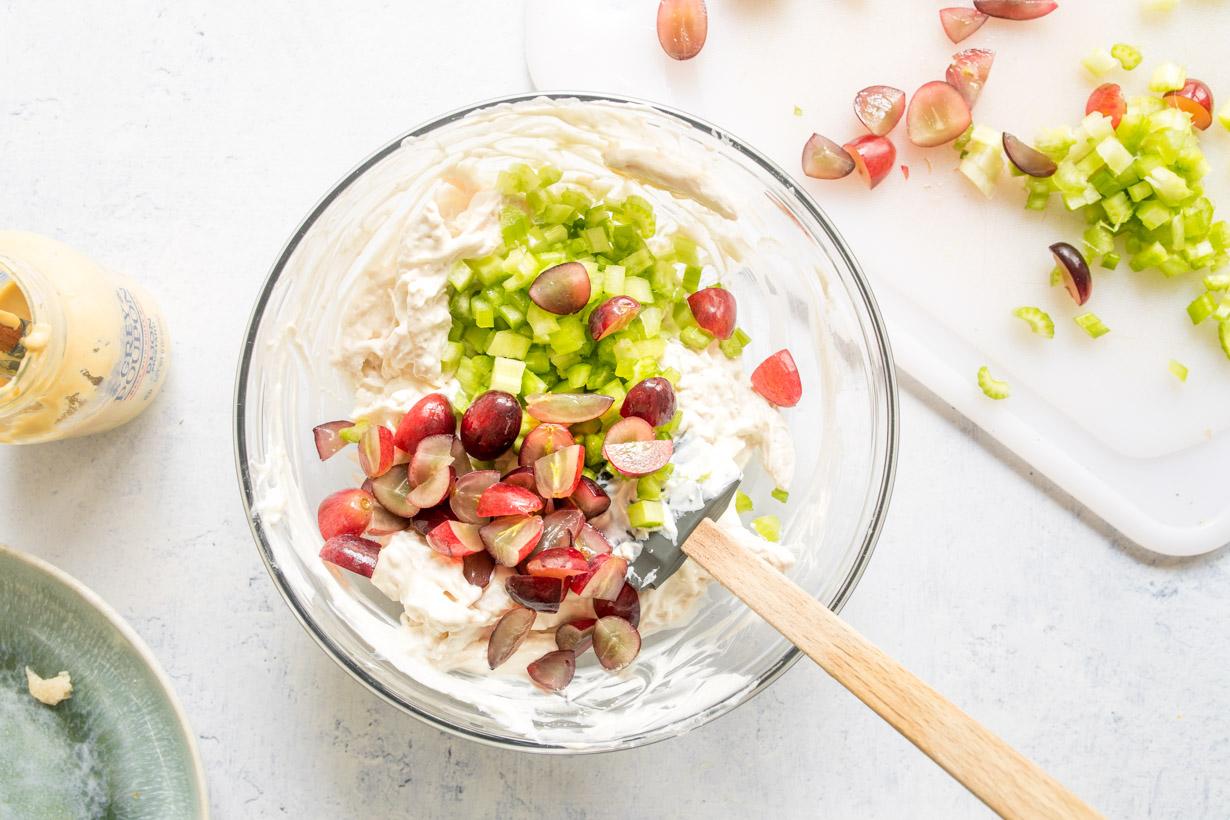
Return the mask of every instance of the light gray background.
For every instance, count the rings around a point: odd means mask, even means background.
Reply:
[[[446,816],[484,814],[505,817],[966,817],[986,814],[971,797],[815,668],[803,662],[750,705],[681,739],[633,752],[568,760],[501,752],[452,738],[397,712],[358,686],[312,643],[280,600],[257,557],[240,506],[231,454],[231,390],[239,340],[257,289],[286,237],[323,191],[370,150],[427,117],[470,101],[526,89],[519,2],[132,2],[104,4],[25,0],[0,3],[0,224],[50,234],[143,281],[168,313],[174,344],[173,372],[162,400],[128,428],[91,439],[0,451],[0,539],[51,560],[95,589],[133,623],[170,673],[199,737],[217,817]],[[972,426],[906,380],[900,471],[890,517],[875,557],[845,614],[854,625],[1111,816],[1197,817],[1230,813],[1230,562],[1225,551],[1191,561],[1161,560],[1127,544]]]

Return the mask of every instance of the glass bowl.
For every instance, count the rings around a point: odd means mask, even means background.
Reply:
[[[237,377],[235,428],[236,458],[243,499],[262,559],[287,603],[320,646],[361,683],[399,708],[458,735],[506,747],[556,753],[592,752],[635,747],[681,734],[733,709],[770,684],[799,658],[798,650],[716,584],[710,586],[695,617],[680,627],[647,635],[639,660],[619,675],[609,675],[584,655],[567,697],[545,696],[524,680],[498,691],[499,709],[485,711],[472,705],[466,687],[503,686],[494,679],[461,679],[397,661],[398,608],[366,580],[329,567],[319,560],[314,507],[329,491],[355,483],[355,467],[343,457],[320,463],[309,431],[320,421],[348,416],[353,394],[344,376],[329,364],[337,344],[345,293],[362,245],[353,239],[360,225],[368,231],[382,218],[378,207],[397,187],[401,174],[430,164],[429,151],[447,150],[450,135],[469,114],[495,106],[523,104],[545,95],[518,95],[470,106],[430,121],[376,151],[330,190],[290,238],[261,291],[250,321]],[[783,540],[796,545],[799,557],[789,576],[836,611],[845,603],[868,563],[883,520],[894,475],[898,430],[896,385],[887,336],[866,279],[832,223],[788,174],[741,141],[713,125],[666,107],[606,95],[554,94],[555,100],[643,118],[646,128],[669,129],[686,145],[704,152],[758,239],[745,266],[729,283],[740,304],[740,323],[754,339],[744,355],[748,368],[781,347],[792,350],[805,385],[803,401],[786,413],[800,468],[787,505],[767,499],[773,484],[758,470],[749,470],[744,489],[782,519]],[[669,211],[677,205],[663,193],[654,206]]]

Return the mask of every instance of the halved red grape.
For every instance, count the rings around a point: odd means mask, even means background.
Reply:
[[[527,573],[531,575],[557,578],[564,580],[576,575],[580,575],[588,572],[588,562],[585,556],[578,550],[566,547],[542,550],[529,558],[526,568]]]
[[[657,14],[656,28],[659,42],[665,53],[673,59],[683,61],[695,57],[704,46],[707,36],[707,10],[704,0],[661,0]]]
[[[939,11],[942,26],[946,34],[953,43],[959,43],[973,34],[987,21],[988,15],[972,8],[949,7]]]
[[[420,508],[411,502],[408,497],[413,488],[408,478],[408,464],[395,465],[383,475],[371,481],[371,492],[382,506],[395,515],[406,517],[412,517],[418,514]]]
[[[409,518],[395,515],[378,503],[373,506],[372,518],[364,534],[374,536],[384,536],[405,530],[411,525]]]
[[[530,431],[525,437],[518,454],[518,462],[523,467],[532,466],[538,459],[575,443],[574,437],[565,426],[558,424],[544,423]]]
[[[505,392],[492,390],[477,397],[463,415],[460,431],[462,443],[469,454],[480,461],[490,461],[501,455],[513,445],[520,431],[522,418],[521,405],[515,397]]]
[[[859,174],[870,190],[876,187],[891,171],[896,158],[896,150],[894,145],[888,138],[872,135],[863,135],[844,145],[853,158]]]
[[[538,546],[544,551],[554,549],[571,547],[574,540],[584,524],[584,517],[581,511],[576,509],[562,509],[551,513],[545,516],[543,533]]]
[[[673,453],[673,442],[669,440],[653,440],[651,441],[639,441],[610,445],[604,444],[603,454],[615,469],[625,476],[643,476],[654,472],[666,465]]]
[[[907,112],[907,129],[911,142],[921,147],[933,147],[953,141],[962,134],[971,122],[970,108],[959,91],[947,82],[934,81],[923,84],[915,93],[909,104]]]
[[[536,483],[532,466],[522,466],[514,469],[505,474],[500,480],[506,483],[521,487],[525,489],[536,491]]]
[[[643,418],[634,415],[622,419],[614,424],[607,433],[604,439],[604,446],[620,444],[637,441],[648,441],[653,440],[655,436],[653,426]]]
[[[527,665],[527,672],[532,681],[540,688],[548,692],[556,692],[564,690],[574,677],[576,666],[576,660],[574,652],[569,650],[558,650],[549,653]]]
[[[1014,166],[1025,174],[1035,177],[1043,178],[1052,176],[1057,170],[1057,164],[1044,154],[1028,145],[1012,134],[1004,132],[1002,136],[1002,142],[1005,153]]]
[[[613,615],[628,621],[634,627],[638,627],[640,620],[640,606],[639,595],[635,587],[625,582],[617,597],[612,601],[600,599],[595,599],[593,603],[595,614],[600,618]]]
[[[994,58],[994,52],[986,49],[966,49],[955,54],[946,72],[946,82],[957,90],[969,108],[973,108],[989,75]]]
[[[574,547],[587,556],[592,562],[596,556],[611,554],[612,547],[603,534],[590,524],[585,523],[574,538]]]
[[[1053,11],[1059,4],[1054,0],[974,0],[973,4],[976,10],[993,17],[1012,20],[1029,20],[1039,18]]]
[[[318,524],[321,535],[327,540],[340,535],[350,535],[359,536],[366,530],[372,519],[375,500],[369,493],[361,489],[346,489],[330,494],[318,506]]]
[[[354,423],[348,420],[338,420],[319,425],[313,428],[314,441],[320,461],[326,461],[350,443],[341,437],[341,431],[353,427]]]
[[[538,516],[521,515],[498,518],[480,528],[480,536],[487,549],[499,564],[514,567],[530,554],[541,538],[543,527],[543,519]]]
[[[691,294],[686,298],[698,325],[718,339],[723,340],[730,338],[734,331],[737,311],[736,299],[730,291],[724,288],[708,287]]]
[[[905,92],[894,87],[883,85],[874,85],[863,89],[856,94],[854,101],[854,109],[857,117],[872,134],[878,136],[885,136],[892,131],[905,111],[906,97]]]
[[[449,505],[460,521],[471,524],[486,524],[486,518],[478,513],[478,502],[483,492],[500,480],[500,472],[493,470],[479,470],[459,477],[449,500]]]
[[[358,450],[360,467],[368,477],[375,478],[387,473],[393,464],[394,452],[393,435],[391,431],[382,425],[371,425],[364,432],[360,439]]]
[[[629,665],[639,653],[641,645],[641,637],[635,628],[627,621],[616,616],[605,616],[596,622],[593,633],[593,649],[603,667],[610,671],[618,671]]]
[[[1208,85],[1199,79],[1189,78],[1181,89],[1168,92],[1162,96],[1167,104],[1189,114],[1192,118],[1193,124],[1197,129],[1205,130],[1211,125],[1214,105],[1212,92]]]
[[[601,304],[590,314],[588,326],[590,334],[594,341],[599,341],[604,338],[627,327],[640,312],[641,306],[637,300],[625,295],[620,295],[610,298]]]
[[[853,159],[846,150],[831,140],[814,132],[804,145],[801,162],[803,171],[806,176],[819,179],[840,179],[852,172],[855,166]]]
[[[382,546],[377,542],[351,534],[336,535],[326,540],[320,552],[320,557],[327,562],[364,577],[371,578]]]
[[[528,414],[539,421],[567,425],[579,423],[600,417],[613,405],[613,399],[609,396],[592,393],[579,394],[561,393],[539,393],[526,396],[526,410]]]
[[[1119,85],[1115,83],[1105,83],[1094,89],[1087,101],[1085,111],[1086,115],[1097,112],[1111,119],[1112,128],[1117,128],[1127,110],[1127,105]]]
[[[545,612],[556,612],[566,593],[564,582],[557,578],[526,575],[510,575],[505,582],[507,592],[514,601],[533,610]]]
[[[487,658],[490,669],[494,670],[515,653],[531,631],[536,615],[532,609],[517,607],[504,614],[496,624],[490,636],[487,651]]]
[[[484,550],[485,545],[479,534],[479,526],[458,521],[445,521],[429,532],[426,538],[428,545],[434,550],[449,557],[458,558]]]
[[[783,407],[793,407],[801,400],[802,388],[797,366],[788,350],[783,349],[765,359],[752,373],[751,380],[754,391],[776,406]]]
[[[650,377],[634,385],[627,394],[621,406],[620,413],[624,418],[635,417],[642,419],[652,426],[657,427],[670,422],[677,408],[676,394],[670,381],[662,377]]]
[[[409,502],[421,508],[431,507],[446,501],[451,491],[457,476],[450,465],[439,469],[426,480],[413,488],[407,498]]]
[[[412,517],[411,524],[414,530],[424,536],[441,523],[448,520],[457,520],[448,503],[443,503],[432,507],[424,509]]]
[[[437,472],[452,465],[454,437],[450,434],[439,434],[422,438],[409,464],[409,478],[412,485],[417,486],[427,481]]]
[[[580,445],[572,445],[552,454],[539,459],[534,466],[537,492],[544,498],[567,498],[575,491],[581,479],[585,461],[585,448]]]
[[[593,518],[606,512],[611,503],[610,495],[595,481],[584,475],[570,498],[585,518]]]
[[[593,629],[597,619],[587,618],[568,622],[558,627],[555,634],[556,646],[562,650],[571,650],[578,656],[591,646]]]
[[[443,434],[454,434],[456,430],[456,420],[452,406],[447,397],[439,393],[432,393],[419,400],[402,418],[394,435],[394,442],[397,447],[405,452],[413,454],[422,439],[432,435]]]
[[[616,600],[626,580],[628,563],[624,558],[612,555],[607,555],[605,560],[600,563],[596,562],[592,572],[586,580],[580,592],[581,597],[602,600]]]
[[[530,299],[542,309],[552,314],[563,315],[575,313],[583,309],[590,299],[591,291],[591,282],[585,267],[579,262],[572,261],[559,264],[545,270],[537,276],[531,285],[528,292]]]
[[[518,486],[497,482],[486,489],[478,501],[477,512],[479,516],[486,518],[536,513],[543,508],[543,500],[535,493]]]
[[[462,443],[459,437],[454,436],[453,439],[451,453],[453,460],[452,466],[457,476],[461,477],[473,471],[474,467],[469,456],[466,452]]]
[[[494,560],[489,553],[484,550],[464,556],[463,561],[463,578],[472,585],[484,588],[488,585],[496,565]]]
[[[1091,295],[1092,285],[1092,276],[1086,260],[1078,249],[1067,243],[1060,242],[1052,244],[1049,248],[1057,265],[1063,276],[1065,287],[1078,306],[1086,303]]]

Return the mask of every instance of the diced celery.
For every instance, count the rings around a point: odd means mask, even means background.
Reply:
[[[764,539],[771,542],[779,542],[781,535],[781,528],[780,519],[775,515],[766,515],[755,518],[751,522],[751,527]]]
[[[1133,202],[1139,202],[1149,197],[1154,191],[1147,181],[1142,181],[1128,187],[1127,191]]]
[[[663,526],[665,519],[665,511],[664,506],[660,501],[642,500],[628,506],[627,510],[629,523],[632,527],[642,529],[653,529]]]
[[[1138,204],[1135,213],[1137,218],[1148,230],[1152,230],[1164,224],[1171,219],[1171,211],[1156,199],[1150,199]]]
[[[699,289],[703,271],[701,267],[694,265],[688,265],[685,269],[682,281],[683,288],[686,292],[691,293]]]
[[[1193,324],[1198,325],[1214,313],[1217,307],[1217,302],[1213,292],[1206,291],[1190,303],[1187,307],[1187,312]]]
[[[474,279],[474,271],[467,265],[463,262],[457,260],[450,269],[448,280],[455,290],[460,291],[464,290]]]
[[[586,241],[591,252],[596,254],[609,252],[612,248],[610,241],[603,226],[595,226],[584,229],[583,236]]]
[[[1013,310],[1013,315],[1025,321],[1033,332],[1048,338],[1054,338],[1054,324],[1049,314],[1039,308],[1030,306],[1023,306]]]
[[[486,352],[490,355],[496,357],[524,360],[531,346],[531,339],[509,330],[500,330],[493,335],[488,345]]]
[[[592,365],[582,362],[580,362],[569,367],[565,375],[565,379],[569,387],[575,390],[584,389],[592,370]]]
[[[521,390],[521,395],[531,395],[537,393],[544,393],[548,391],[549,387],[539,376],[527,369],[522,375]]]
[[[1205,288],[1211,291],[1218,291],[1230,289],[1230,273],[1222,273],[1220,274],[1209,274],[1204,277],[1203,282]]]
[[[1010,394],[1010,387],[1007,382],[994,378],[990,373],[989,368],[985,365],[980,367],[977,373],[977,382],[984,395],[994,400],[999,400],[1006,399]]]
[[[471,310],[473,314],[475,324],[481,328],[494,328],[494,311],[490,303],[484,298],[476,295],[471,301]]]
[[[788,502],[789,494],[787,490],[777,487],[771,492],[771,496],[776,500],[784,504]]]
[[[1092,312],[1087,312],[1074,317],[1074,322],[1089,334],[1089,336],[1095,339],[1109,332],[1109,328]]]
[[[1114,270],[1118,265],[1121,260],[1120,255],[1117,253],[1111,252],[1103,255],[1100,261],[1101,267],[1108,270]]]
[[[959,164],[957,169],[986,196],[991,197],[994,193],[996,183],[1000,176],[1003,168],[1002,149],[999,145],[980,145],[972,148]],[[971,140],[971,146],[975,145]]]
[[[640,478],[637,482],[637,488],[636,492],[637,498],[642,500],[659,501],[662,497],[662,487],[659,479],[652,475]]]
[[[626,271],[622,265],[609,265],[602,269],[603,283],[603,288],[605,293],[612,296],[621,295],[625,294]]]
[[[454,341],[450,341],[445,344],[441,361],[441,367],[443,372],[451,373],[455,370],[464,352],[464,347],[461,343]]]
[[[638,274],[652,266],[654,262],[653,256],[647,249],[643,247],[623,258],[621,262],[624,266],[628,274],[633,275]]]
[[[1137,67],[1141,63],[1142,56],[1138,49],[1130,45],[1122,43],[1116,43],[1111,48],[1110,53],[1120,64],[1123,69],[1130,71]]]
[[[500,317],[503,318],[510,328],[516,328],[525,322],[525,315],[519,308],[512,304],[503,304],[496,310]]]
[[[556,354],[564,354],[580,350],[587,340],[587,331],[584,325],[574,316],[563,317],[559,324],[559,329],[550,334],[549,345]]]
[[[1189,372],[1186,366],[1174,359],[1170,359],[1168,363],[1168,368],[1173,375],[1181,382],[1186,382]]]
[[[1083,66],[1095,77],[1101,77],[1118,66],[1118,61],[1106,49],[1098,48],[1081,60]]]
[[[1129,265],[1133,271],[1139,271],[1162,264],[1168,257],[1168,253],[1161,243],[1155,241],[1143,247],[1129,259]]]
[[[653,303],[654,299],[653,291],[648,280],[634,276],[626,276],[624,283],[624,294],[629,296],[643,304]]]
[[[1133,212],[1133,208],[1125,192],[1121,191],[1105,199],[1102,203],[1103,209],[1111,223],[1117,228],[1131,218]]]
[[[1100,255],[1114,251],[1114,239],[1109,229],[1100,223],[1091,226],[1083,233],[1084,244],[1091,250],[1093,255]]]
[[[680,333],[680,340],[683,344],[691,349],[699,351],[705,349],[713,338],[708,333],[697,326],[693,325],[682,329]]]
[[[1098,143],[1095,150],[1105,161],[1108,168],[1116,174],[1120,174],[1129,169],[1132,165],[1134,157],[1123,145],[1120,141],[1112,135]]]
[[[1186,82],[1186,72],[1182,67],[1170,62],[1164,62],[1156,68],[1149,83],[1149,90],[1160,93],[1181,89]]]
[[[738,513],[742,513],[751,512],[754,508],[752,500],[748,495],[741,490],[737,490],[735,498],[735,508]]]

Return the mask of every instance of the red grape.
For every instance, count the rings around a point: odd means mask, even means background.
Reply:
[[[467,452],[476,459],[490,461],[501,455],[513,445],[520,431],[522,416],[521,406],[515,397],[505,392],[492,390],[477,397],[464,414],[461,423],[461,440]]]

